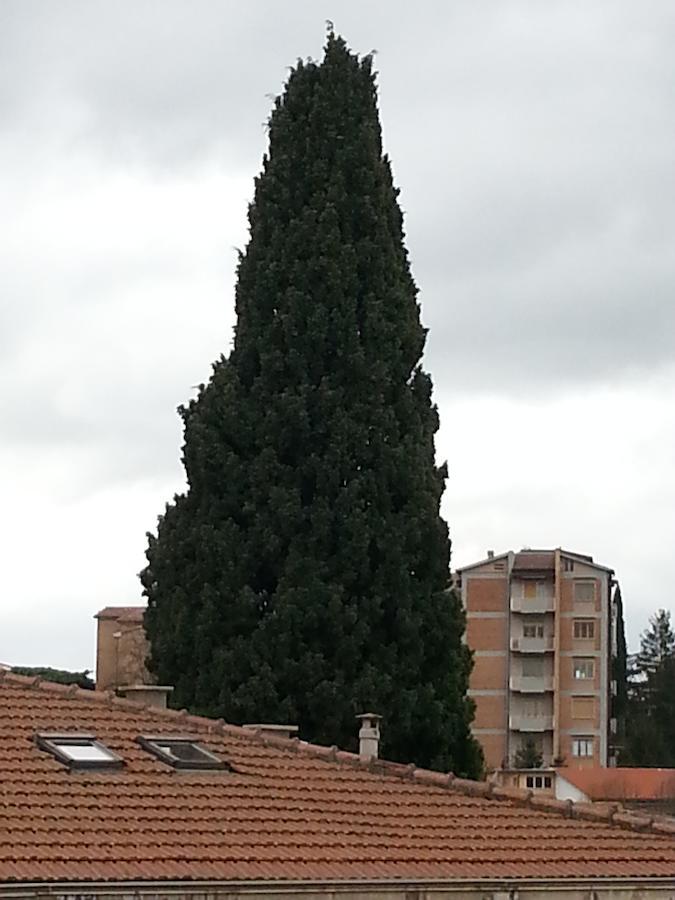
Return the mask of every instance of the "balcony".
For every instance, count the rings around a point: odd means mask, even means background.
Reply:
[[[553,651],[553,636],[535,637],[520,637],[511,637],[511,649],[513,652],[526,653],[544,653]]]
[[[510,690],[514,692],[533,693],[543,693],[553,691],[553,680],[552,676],[528,676],[516,675],[510,677],[509,684]]]
[[[509,715],[509,728],[513,731],[537,733],[553,730],[553,715],[539,715],[535,716],[519,714]]]
[[[514,612],[529,614],[527,613],[541,614],[555,611],[555,603],[553,595],[529,599],[525,599],[521,596],[513,594],[510,598],[510,610]]]

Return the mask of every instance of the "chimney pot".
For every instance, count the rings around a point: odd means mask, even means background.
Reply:
[[[363,713],[355,717],[362,723],[359,732],[359,755],[361,760],[366,762],[378,758],[380,734],[380,722],[382,718],[380,715],[372,713]]]
[[[487,550],[487,558],[489,559],[493,559],[494,557],[494,550]]]

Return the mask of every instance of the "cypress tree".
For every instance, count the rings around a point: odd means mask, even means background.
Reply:
[[[234,721],[296,722],[309,740],[354,748],[357,729],[354,714],[369,710],[384,715],[382,753],[389,758],[476,776],[481,768],[481,753],[468,728],[473,710],[466,694],[471,657],[462,640],[465,619],[457,595],[448,590],[449,544],[447,526],[438,513],[447,470],[434,464],[434,436],[439,424],[430,379],[419,364],[426,339],[403,239],[403,224],[388,158],[383,156],[372,58],[352,55],[343,40],[329,32],[323,62],[298,62],[269,119],[269,147],[249,210],[250,240],[239,260],[234,345],[228,357],[221,357],[196,398],[180,410],[184,425],[183,459],[189,487],[160,516],[157,537],[149,535],[146,569],[140,574],[148,604],[145,623],[151,646],[149,665],[161,682],[173,683],[175,704]]]

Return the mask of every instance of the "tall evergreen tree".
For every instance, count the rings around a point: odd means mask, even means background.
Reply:
[[[465,620],[457,595],[447,591],[450,540],[438,510],[447,470],[434,464],[434,436],[439,424],[429,376],[419,367],[425,339],[403,237],[403,224],[388,158],[383,155],[371,58],[352,55],[341,38],[329,35],[322,64],[298,62],[269,119],[269,148],[249,211],[250,241],[238,264],[235,343],[229,357],[216,361],[210,380],[181,412],[185,436],[183,458],[189,486],[160,517],[157,537],[149,536],[148,566],[140,575],[148,601],[146,628],[151,644],[150,666],[161,682],[174,683],[176,704],[237,721],[298,722],[305,737],[354,747],[356,712],[373,711],[385,715],[383,753],[390,758],[476,775],[482,756],[468,729],[473,710],[466,694],[471,658],[462,641]]]
[[[669,611],[660,610],[649,619],[651,626],[642,634],[640,651],[632,658],[631,675],[627,707],[625,749],[621,759],[624,764],[643,766],[675,766],[675,636],[672,630]]]
[[[641,637],[641,647],[637,657],[636,664],[638,671],[646,675],[655,672],[666,658],[675,656],[675,634],[672,629],[670,612],[662,609],[649,618],[649,628],[644,631]]]
[[[622,597],[620,586],[617,582],[612,599],[612,611],[615,627],[615,645],[611,663],[611,678],[615,683],[616,689],[611,699],[610,714],[616,721],[616,732],[610,739],[614,750],[618,751],[619,762],[623,764],[626,747],[626,723],[628,708],[628,659]]]

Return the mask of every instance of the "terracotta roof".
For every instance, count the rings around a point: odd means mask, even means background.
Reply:
[[[457,568],[455,571],[460,574],[471,569],[478,568],[487,565],[491,565],[496,562],[500,562],[508,559],[509,552],[503,553],[487,557],[476,562]]]
[[[521,551],[515,554],[513,569],[515,571],[545,571],[554,569],[555,561],[555,551]]]
[[[675,769],[643,768],[597,768],[580,769],[559,769],[558,774],[587,795],[591,800],[640,801],[675,799]]]
[[[536,879],[675,877],[675,824],[556,800],[389,763],[363,764],[353,754],[277,738],[265,738],[234,726],[181,713],[154,710],[114,697],[6,674],[0,676],[0,882],[188,881],[341,880],[454,880]],[[35,733],[40,731],[93,733],[127,763],[120,771],[70,771],[34,743]],[[189,772],[174,770],[140,747],[135,738],[148,733],[164,735],[189,734],[233,767],[233,771]]]
[[[115,619],[120,621],[135,622],[142,623],[145,610],[145,606],[121,606],[117,607],[109,606],[99,611],[94,617],[98,619]]]

